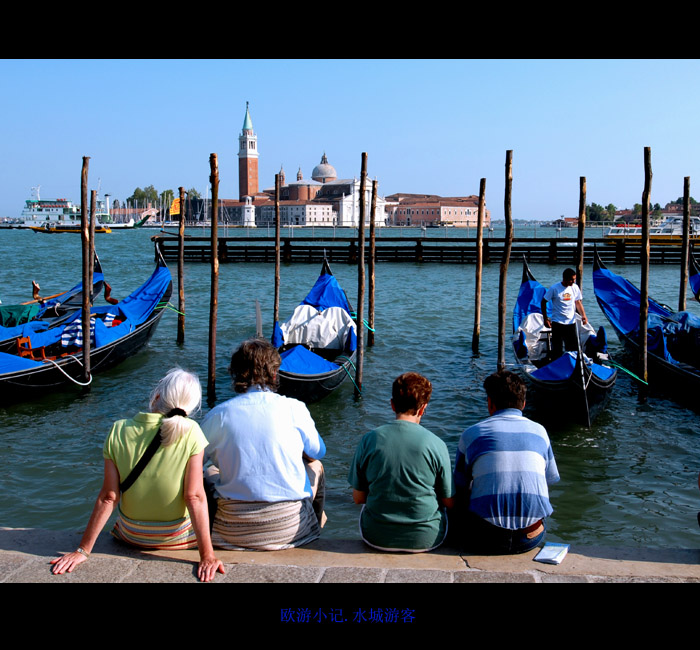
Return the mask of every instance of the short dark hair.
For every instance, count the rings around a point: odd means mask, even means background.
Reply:
[[[486,378],[484,382],[484,388],[493,405],[499,410],[509,408],[523,409],[525,402],[527,389],[523,380],[516,374],[512,372],[503,370],[493,374]]]
[[[568,279],[577,275],[577,271],[571,268],[567,268],[563,271],[562,275],[562,279]]]
[[[241,393],[246,392],[251,386],[258,385],[262,388],[268,388],[276,392],[279,383],[278,373],[281,363],[281,359],[277,348],[264,339],[249,339],[240,344],[231,357],[229,371],[233,379],[233,387],[236,392]]]
[[[392,399],[396,413],[400,413],[410,415],[415,415],[420,408],[429,402],[432,392],[432,384],[428,379],[415,372],[408,372],[401,375],[394,380],[392,387]]]

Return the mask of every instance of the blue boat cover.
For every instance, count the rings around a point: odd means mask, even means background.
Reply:
[[[624,334],[635,340],[639,340],[639,323],[641,292],[634,285],[624,278],[613,273],[606,269],[598,269],[593,272],[594,291],[604,312],[613,325]],[[696,330],[700,327],[700,319],[689,312],[673,312],[649,298],[649,313],[647,323],[647,350],[673,364],[679,363],[672,357],[668,349],[668,340],[673,339],[681,333]]]
[[[44,365],[42,362],[31,360],[33,359],[19,357],[15,355],[2,352],[0,352],[0,374],[4,374],[17,371],[34,368]]]
[[[513,333],[515,333],[527,316],[532,313],[541,313],[541,302],[547,289],[536,280],[529,280],[521,284],[513,313]],[[551,307],[549,302],[547,306],[548,315],[551,316]]]
[[[695,298],[700,301],[700,274],[696,273],[689,277],[689,283],[692,291]]]
[[[349,313],[350,307],[344,292],[333,275],[325,274],[321,274],[309,293],[300,304],[310,305],[321,311],[331,307],[337,306],[343,308]]]
[[[560,381],[568,379],[572,374],[575,368],[577,354],[573,352],[567,352],[556,360],[545,366],[532,372],[531,376],[541,381]],[[607,380],[615,374],[615,369],[606,367],[592,362],[586,364],[593,374],[602,380]]]
[[[339,365],[326,360],[301,345],[297,345],[281,354],[282,363],[280,369],[287,372],[306,375],[312,375],[325,373],[337,370]]]

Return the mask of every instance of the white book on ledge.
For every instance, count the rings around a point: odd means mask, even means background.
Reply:
[[[536,561],[551,564],[560,564],[563,560],[567,553],[569,548],[569,544],[547,542],[533,559]]]

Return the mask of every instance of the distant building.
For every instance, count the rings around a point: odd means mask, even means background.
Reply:
[[[478,223],[478,196],[473,195],[461,197],[444,197],[437,195],[398,193],[386,197],[387,204],[386,208],[388,224],[399,226],[435,226],[476,227]],[[483,227],[489,227],[491,222],[490,211],[485,209]]]

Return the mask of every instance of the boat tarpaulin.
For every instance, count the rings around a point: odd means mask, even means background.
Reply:
[[[339,366],[332,362],[328,361],[301,345],[297,345],[281,354],[282,363],[280,369],[287,372],[304,375],[311,375],[324,373],[337,370]]]
[[[533,371],[532,376],[542,381],[562,381],[568,379],[572,374],[576,366],[577,353],[571,352],[565,352],[561,357],[541,368]],[[605,381],[614,375],[615,370],[592,362],[592,360],[584,356],[585,364],[596,376]]]
[[[332,274],[321,274],[308,294],[300,304],[305,305],[310,305],[321,311],[331,307],[339,307],[350,313],[351,310],[346,295],[338,283],[337,279]]]

